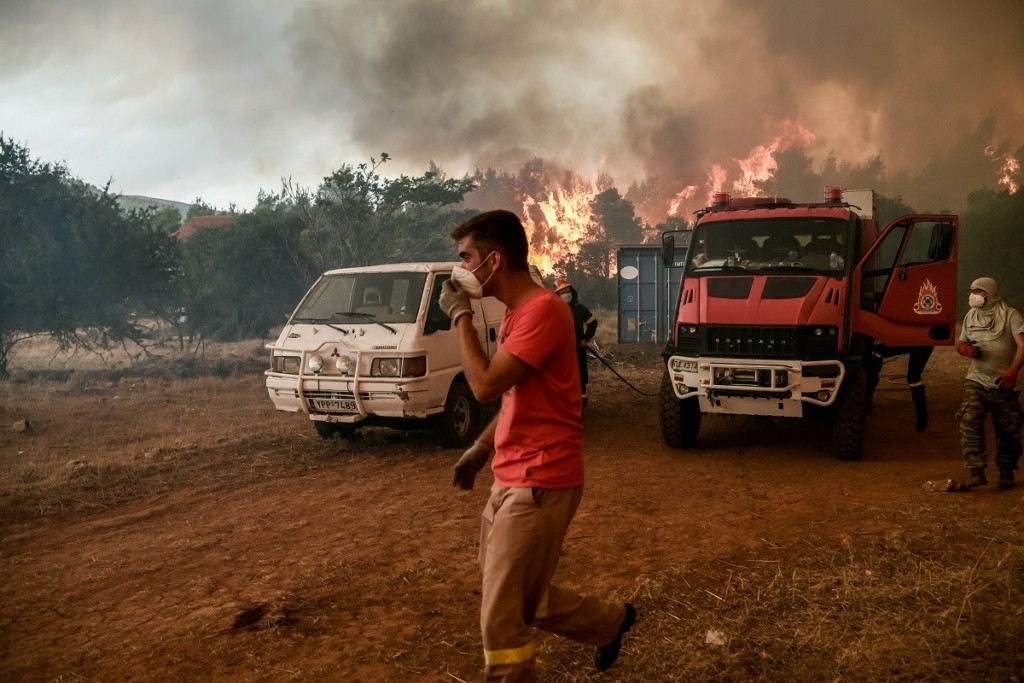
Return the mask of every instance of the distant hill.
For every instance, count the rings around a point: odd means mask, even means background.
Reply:
[[[165,206],[170,206],[175,208],[180,212],[182,220],[184,220],[189,210],[190,204],[182,202],[135,195],[123,195],[118,198],[118,202],[121,207],[126,210],[152,208],[161,208]]]

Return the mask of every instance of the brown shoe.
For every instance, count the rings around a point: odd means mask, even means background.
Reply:
[[[985,468],[970,468],[970,477],[966,483],[968,487],[975,487],[987,485],[987,479],[985,475]]]

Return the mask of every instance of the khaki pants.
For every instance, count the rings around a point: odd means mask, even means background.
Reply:
[[[615,638],[625,615],[625,605],[620,602],[608,602],[577,594],[550,582],[557,566],[564,536],[582,497],[582,487],[563,490],[531,488],[502,488],[495,484],[482,516],[480,548],[480,562],[483,575],[481,621],[487,681],[536,681],[533,627],[594,646],[605,646]]]

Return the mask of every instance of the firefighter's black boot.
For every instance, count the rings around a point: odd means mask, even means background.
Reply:
[[[910,388],[912,397],[915,407],[916,416],[915,427],[917,432],[921,432],[927,429],[928,424],[927,401],[925,387],[923,384],[918,386],[913,386]]]
[[[998,485],[1000,489],[1008,490],[1014,488],[1015,484],[1013,469],[1009,468],[1001,468]]]
[[[985,469],[981,467],[976,467],[974,468],[970,468],[970,472],[971,476],[966,483],[968,487],[975,487],[987,485],[987,479],[985,475]]]

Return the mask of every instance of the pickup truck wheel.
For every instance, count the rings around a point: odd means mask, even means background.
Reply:
[[[861,459],[863,454],[863,438],[865,418],[867,411],[867,382],[864,368],[858,364],[848,367],[847,375],[834,405],[834,422],[832,430],[833,451],[837,459],[847,461],[856,461]]]
[[[319,421],[313,421],[314,427],[320,438],[329,439],[337,437],[342,438],[351,438],[355,434],[355,429],[352,425]]]
[[[465,382],[456,379],[452,384],[446,400],[444,412],[435,418],[435,431],[439,440],[443,446],[450,448],[460,448],[468,446],[478,435],[481,429],[480,405]]]
[[[698,401],[694,398],[686,399],[678,399],[673,391],[669,375],[667,371],[663,375],[659,397],[659,418],[663,439],[666,445],[675,448],[690,448],[694,446],[697,440],[701,422],[701,414]]]

